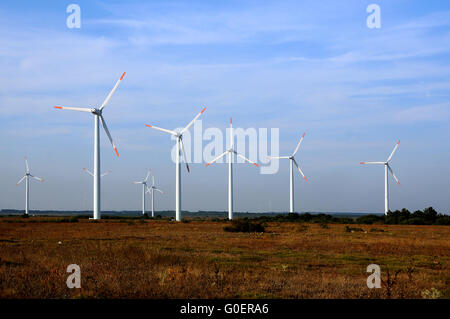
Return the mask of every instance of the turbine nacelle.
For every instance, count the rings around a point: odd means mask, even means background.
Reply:
[[[91,113],[92,113],[96,115],[100,116],[102,115],[102,111],[101,109],[93,108],[91,109]]]

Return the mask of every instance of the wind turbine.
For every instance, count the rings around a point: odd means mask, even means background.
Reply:
[[[200,113],[196,115],[194,119],[184,128],[179,132],[171,130],[161,128],[146,124],[147,127],[153,128],[170,134],[176,137],[177,141],[176,142],[176,207],[175,211],[176,215],[176,221],[181,221],[181,180],[180,171],[181,163],[180,159],[181,155],[180,152],[182,152],[183,156],[186,166],[188,172],[190,172],[189,166],[187,162],[184,148],[182,140],[182,136],[194,123],[206,109],[205,106]]]
[[[44,182],[44,179],[41,178],[33,175],[30,172],[28,161],[27,157],[25,157],[26,171],[24,176],[17,182],[16,186],[18,186],[24,179],[26,184],[25,189],[25,214],[28,215],[29,213],[29,181],[30,177],[42,182]]]
[[[223,157],[228,154],[228,216],[229,220],[233,220],[233,176],[232,169],[233,155],[237,155],[237,156],[254,165],[258,167],[258,164],[248,159],[244,156],[238,153],[234,149],[234,138],[232,124],[232,118],[230,118],[230,148],[210,162],[205,165],[208,166],[215,162]]]
[[[164,194],[164,192],[156,187],[155,184],[154,176],[152,173],[152,184],[150,188],[147,187],[147,193],[150,193],[150,195],[152,198],[152,205],[151,203],[152,211],[152,217],[154,217],[154,191],[157,191],[161,193],[162,194]]]
[[[110,170],[109,170],[104,173],[99,176],[102,177],[103,177],[113,172]],[[90,175],[94,177],[94,174],[87,169],[85,168],[83,168],[84,171]]]
[[[288,156],[269,156],[266,158],[273,159],[289,159],[290,161],[290,208],[289,212],[292,213],[294,212],[294,182],[293,169],[293,165],[295,165],[300,173],[303,177],[306,182],[307,180],[303,172],[297,163],[294,157],[296,153],[297,153],[304,138],[305,134],[306,133],[303,133],[292,155]]]
[[[103,109],[107,104],[115,91],[122,80],[126,72],[124,72],[102,104],[99,108],[90,108],[68,107],[55,106],[54,108],[58,109],[62,109],[85,112],[92,113],[94,116],[94,169],[93,176],[94,174],[93,201],[93,219],[101,219],[101,211],[100,206],[101,202],[100,189],[100,143],[99,120],[100,120],[107,135],[115,151],[117,156],[119,156],[117,149],[114,143],[102,114]]]
[[[401,185],[399,181],[390,166],[389,163],[397,149],[400,143],[400,140],[399,140],[388,158],[385,162],[360,162],[360,164],[377,164],[384,165],[385,167],[385,214],[386,216],[389,210],[389,202],[388,183],[388,170],[392,175],[395,180],[399,186]]]
[[[152,197],[152,217],[154,217],[154,190],[158,191],[164,194],[161,190],[155,187],[154,177],[152,173],[152,184],[150,188],[148,187],[147,182],[149,177],[151,173],[151,169],[149,169],[149,170],[146,177],[143,181],[131,182],[134,184],[142,184],[142,214],[145,215],[145,194],[149,192]]]

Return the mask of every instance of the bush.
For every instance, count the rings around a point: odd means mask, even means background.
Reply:
[[[362,216],[357,218],[356,221],[356,223],[361,224],[370,224],[379,223],[384,221],[384,216],[379,216],[371,214],[371,215]]]
[[[309,227],[306,225],[302,224],[298,226],[296,230],[298,232],[305,232],[307,231]]]
[[[362,232],[365,231],[361,228],[355,228],[347,226],[345,226],[345,232]]]
[[[324,229],[329,229],[328,223],[326,222],[319,222],[319,226]]]
[[[261,224],[263,223],[253,222],[246,219],[242,220],[239,219],[237,220],[232,221],[232,225],[224,227],[224,231],[231,232],[265,232],[265,227]]]

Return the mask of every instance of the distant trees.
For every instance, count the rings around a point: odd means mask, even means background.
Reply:
[[[418,210],[411,214],[407,209],[403,208],[401,211],[397,210],[392,212],[390,211],[384,219],[384,224],[399,224],[422,225],[450,225],[450,216],[448,215],[439,214],[436,210],[430,207],[422,211]]]
[[[372,214],[358,217],[359,218],[340,217],[327,214],[313,214],[307,213],[299,214],[297,213],[281,214],[273,216],[261,216],[254,219],[261,222],[309,222],[322,224],[327,223],[354,224],[394,224],[417,225],[450,225],[450,215],[439,214],[436,210],[430,207],[422,211],[418,210],[412,213],[404,207],[403,210],[389,211],[387,215],[376,215]]]

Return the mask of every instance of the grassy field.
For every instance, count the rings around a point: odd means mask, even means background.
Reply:
[[[268,223],[265,233],[232,233],[223,231],[226,222],[194,221],[183,223],[154,220],[104,220],[96,222],[81,219],[72,223],[57,222],[59,218],[38,218],[2,217],[0,221],[0,298],[390,298],[420,298],[428,296],[450,298],[450,226],[348,225],[355,230],[346,231],[346,225],[338,224],[323,225],[302,223]],[[383,284],[381,289],[368,289],[366,285],[366,267],[373,263],[381,266]],[[81,289],[67,289],[66,282],[68,275],[66,269],[69,264],[78,264],[81,268]]]

